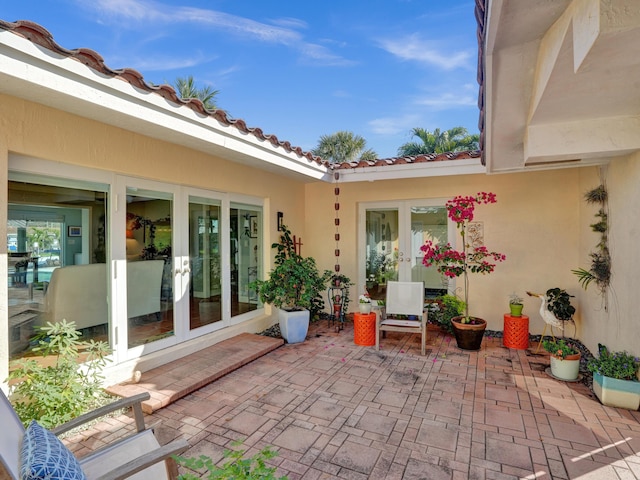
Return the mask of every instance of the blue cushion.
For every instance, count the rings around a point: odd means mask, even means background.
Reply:
[[[32,421],[26,430],[23,438],[21,450],[21,465],[20,472],[22,480],[40,479],[53,480],[85,480],[86,477],[75,457],[57,437],[35,421]]]

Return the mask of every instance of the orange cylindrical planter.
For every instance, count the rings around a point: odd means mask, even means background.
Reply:
[[[365,314],[356,312],[354,315],[354,342],[356,345],[367,346],[375,346],[376,324],[376,314],[374,313]]]
[[[503,343],[505,347],[517,349],[527,349],[529,346],[529,317],[525,315],[522,315],[518,317],[508,314],[504,314]]]

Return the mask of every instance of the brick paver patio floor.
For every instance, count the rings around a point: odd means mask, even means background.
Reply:
[[[380,350],[354,345],[351,322],[338,334],[323,321],[312,325],[308,340],[301,344],[285,345],[151,414],[146,423],[161,422],[156,431],[162,444],[180,436],[192,445],[186,456],[207,455],[218,461],[233,442],[240,439],[250,455],[271,444],[280,454],[270,462],[291,479],[552,479],[640,479],[640,413],[602,406],[585,384],[556,381],[544,372],[549,363],[547,354],[534,355],[531,350],[513,350],[502,347],[501,339],[485,338],[480,352],[458,350],[453,339],[437,330],[429,332],[426,357],[420,355],[419,335],[388,334]],[[101,423],[87,431],[65,440],[78,454],[112,440],[130,427],[130,417],[123,415]]]

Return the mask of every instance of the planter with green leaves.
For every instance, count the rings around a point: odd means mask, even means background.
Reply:
[[[551,373],[555,378],[570,381],[578,380],[581,355],[579,350],[575,346],[563,339],[555,339],[551,340],[545,339],[542,343],[543,348],[551,354],[550,361],[550,365]]]
[[[272,305],[279,309],[279,318],[281,333],[287,343],[298,343],[305,340],[310,319],[315,317],[324,307],[322,296],[325,286],[331,275],[329,271],[320,272],[317,267],[315,261],[312,257],[303,257],[296,252],[290,231],[283,225],[279,243],[272,244],[272,248],[277,249],[274,262],[276,267],[270,272],[268,280],[258,280],[251,283],[250,288],[256,290],[261,301]]]
[[[590,360],[587,367],[593,374],[593,390],[600,402],[604,405],[634,410],[638,410],[640,406],[640,382],[638,378],[638,370],[640,366],[640,359],[624,351],[620,352],[610,352],[606,346],[598,344],[599,356]]]
[[[512,293],[510,296],[509,304],[511,316],[518,317],[522,316],[523,304],[523,299],[515,293]]]

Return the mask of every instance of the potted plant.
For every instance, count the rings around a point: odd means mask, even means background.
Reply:
[[[360,313],[367,314],[371,313],[371,306],[372,308],[371,300],[370,296],[366,293],[359,296],[359,309]]]
[[[549,289],[546,293],[547,301],[547,309],[554,314],[557,319],[563,321],[567,321],[571,320],[575,312],[575,307],[572,306],[570,299],[574,296],[567,293],[566,290],[557,287]]]
[[[517,293],[512,293],[509,298],[509,302],[510,312],[511,316],[518,317],[522,317],[523,303],[523,298],[516,294]]]
[[[268,280],[257,280],[249,284],[250,288],[255,289],[261,301],[272,305],[279,309],[279,319],[281,334],[287,343],[298,343],[305,340],[308,329],[311,314],[318,311],[324,306],[321,295],[332,272],[326,271],[320,273],[313,257],[303,257],[296,252],[290,231],[283,225],[279,243],[272,244],[272,248],[277,249],[274,262],[276,267],[270,272]]]
[[[420,249],[424,253],[423,264],[427,267],[436,266],[438,271],[448,278],[463,277],[465,312],[464,316],[452,318],[452,324],[458,347],[467,350],[476,350],[480,348],[486,325],[486,320],[470,316],[468,296],[469,286],[468,273],[477,273],[488,274],[494,271],[496,263],[506,260],[505,255],[497,252],[491,252],[484,246],[471,246],[466,236],[468,225],[473,219],[476,205],[483,204],[496,203],[496,197],[494,193],[481,192],[474,196],[458,196],[446,202],[445,206],[449,217],[455,223],[462,237],[462,251],[454,250],[450,243],[442,245],[427,241]]]
[[[552,339],[554,340],[545,339],[542,343],[543,348],[551,354],[550,361],[550,368],[552,376],[558,379],[572,381],[578,379],[581,355],[579,350],[573,345],[562,339]]]
[[[610,352],[606,346],[598,344],[599,355],[589,360],[587,367],[593,374],[593,389],[600,402],[605,405],[635,410],[640,407],[640,381],[638,381],[638,369],[640,365],[640,358],[631,355],[625,351],[619,352]]]

